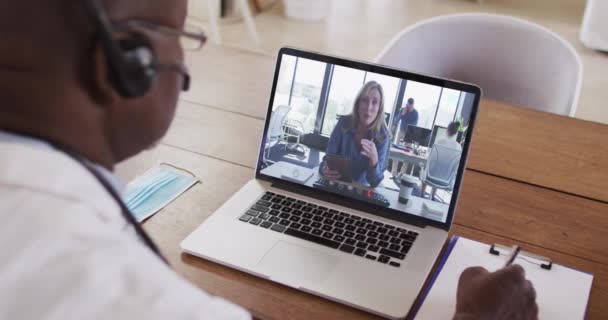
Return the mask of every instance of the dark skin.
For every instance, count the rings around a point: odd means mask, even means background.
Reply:
[[[128,99],[121,97],[108,80],[107,67],[101,44],[95,39],[92,26],[86,17],[83,5],[79,0],[61,1],[30,0],[26,1],[3,1],[0,5],[0,23],[4,49],[0,53],[0,128],[33,135],[59,143],[79,153],[90,160],[110,169],[117,163],[153,146],[166,132],[173,118],[182,80],[178,74],[171,72],[161,72],[149,93],[140,98]],[[181,30],[186,14],[187,0],[132,0],[128,1],[108,0],[101,2],[113,22],[118,22],[136,18]],[[130,30],[114,34],[118,40],[133,34],[144,36],[152,45],[160,61],[178,62],[183,60],[183,54],[177,38],[143,30]],[[35,25],[25,21],[38,21]]]
[[[148,93],[143,98],[123,99],[108,80],[106,58],[100,43],[95,39],[93,29],[80,0],[21,0],[17,1],[0,1],[0,36],[2,43],[0,54],[0,129],[30,135],[58,143],[111,170],[116,164],[154,145],[166,132],[173,118],[183,78],[174,72],[161,72]],[[521,275],[510,276],[513,270],[491,274],[479,268],[462,273],[458,290],[456,319],[501,319],[513,315],[515,319],[535,319],[537,308],[530,294],[531,287]],[[135,18],[152,22],[176,29],[181,29],[186,15],[187,0],[103,0],[102,4],[112,21],[119,22]],[[160,61],[181,62],[184,57],[178,39],[143,30],[131,30],[114,33],[115,38],[120,39],[136,33],[148,40]],[[520,311],[509,314],[511,309]],[[503,318],[492,318],[498,314]]]

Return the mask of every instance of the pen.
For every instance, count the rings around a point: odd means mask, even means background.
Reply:
[[[521,249],[518,245],[514,245],[512,249],[504,266],[505,267],[506,267],[512,264],[516,258],[519,253]]]

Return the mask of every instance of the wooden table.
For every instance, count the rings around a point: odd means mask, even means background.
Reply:
[[[519,244],[526,250],[552,258],[555,262],[591,273],[595,275],[587,314],[587,319],[605,319],[608,315],[608,186],[608,126],[543,113],[483,100],[452,233],[488,243]],[[160,159],[186,167],[201,177],[202,183],[193,188],[146,222],[144,226],[180,275],[206,291],[226,298],[244,306],[256,316],[265,319],[370,319],[376,316],[181,253],[177,244],[254,175],[254,166],[265,113],[274,65],[274,58],[264,55],[208,46],[200,53],[188,55],[194,77],[191,90],[180,103],[175,120],[168,134],[159,146],[120,165],[117,169],[118,175],[127,180],[144,171]]]

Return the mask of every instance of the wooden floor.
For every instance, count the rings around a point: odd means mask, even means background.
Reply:
[[[587,319],[605,319],[608,315],[608,243],[608,145],[602,142],[608,135],[608,127],[574,119],[555,116],[492,102],[484,101],[473,143],[472,151],[456,216],[453,233],[488,243],[519,244],[526,250],[550,257],[558,263],[589,272],[595,275]],[[194,77],[191,90],[179,104],[176,118],[167,136],[157,147],[119,165],[116,171],[126,182],[161,160],[187,168],[199,175],[202,181],[145,223],[144,227],[158,244],[178,273],[205,290],[245,306],[258,317],[265,319],[363,319],[376,318],[370,314],[181,253],[178,244],[225,201],[254,175],[254,167],[274,69],[274,58],[268,55],[208,46],[202,52],[188,55]],[[563,134],[563,130],[581,134]]]

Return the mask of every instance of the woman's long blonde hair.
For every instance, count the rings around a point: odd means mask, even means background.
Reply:
[[[384,106],[384,95],[382,87],[377,81],[369,81],[363,85],[363,87],[358,92],[352,108],[351,114],[347,116],[349,121],[345,123],[346,127],[342,128],[346,131],[356,128],[360,120],[358,111],[359,105],[363,95],[374,89],[378,90],[380,94],[380,101],[378,111],[376,117],[370,126],[370,128],[372,135],[372,139],[375,139],[381,142],[386,138],[390,138],[390,134],[385,121]],[[377,133],[383,133],[380,135]]]

